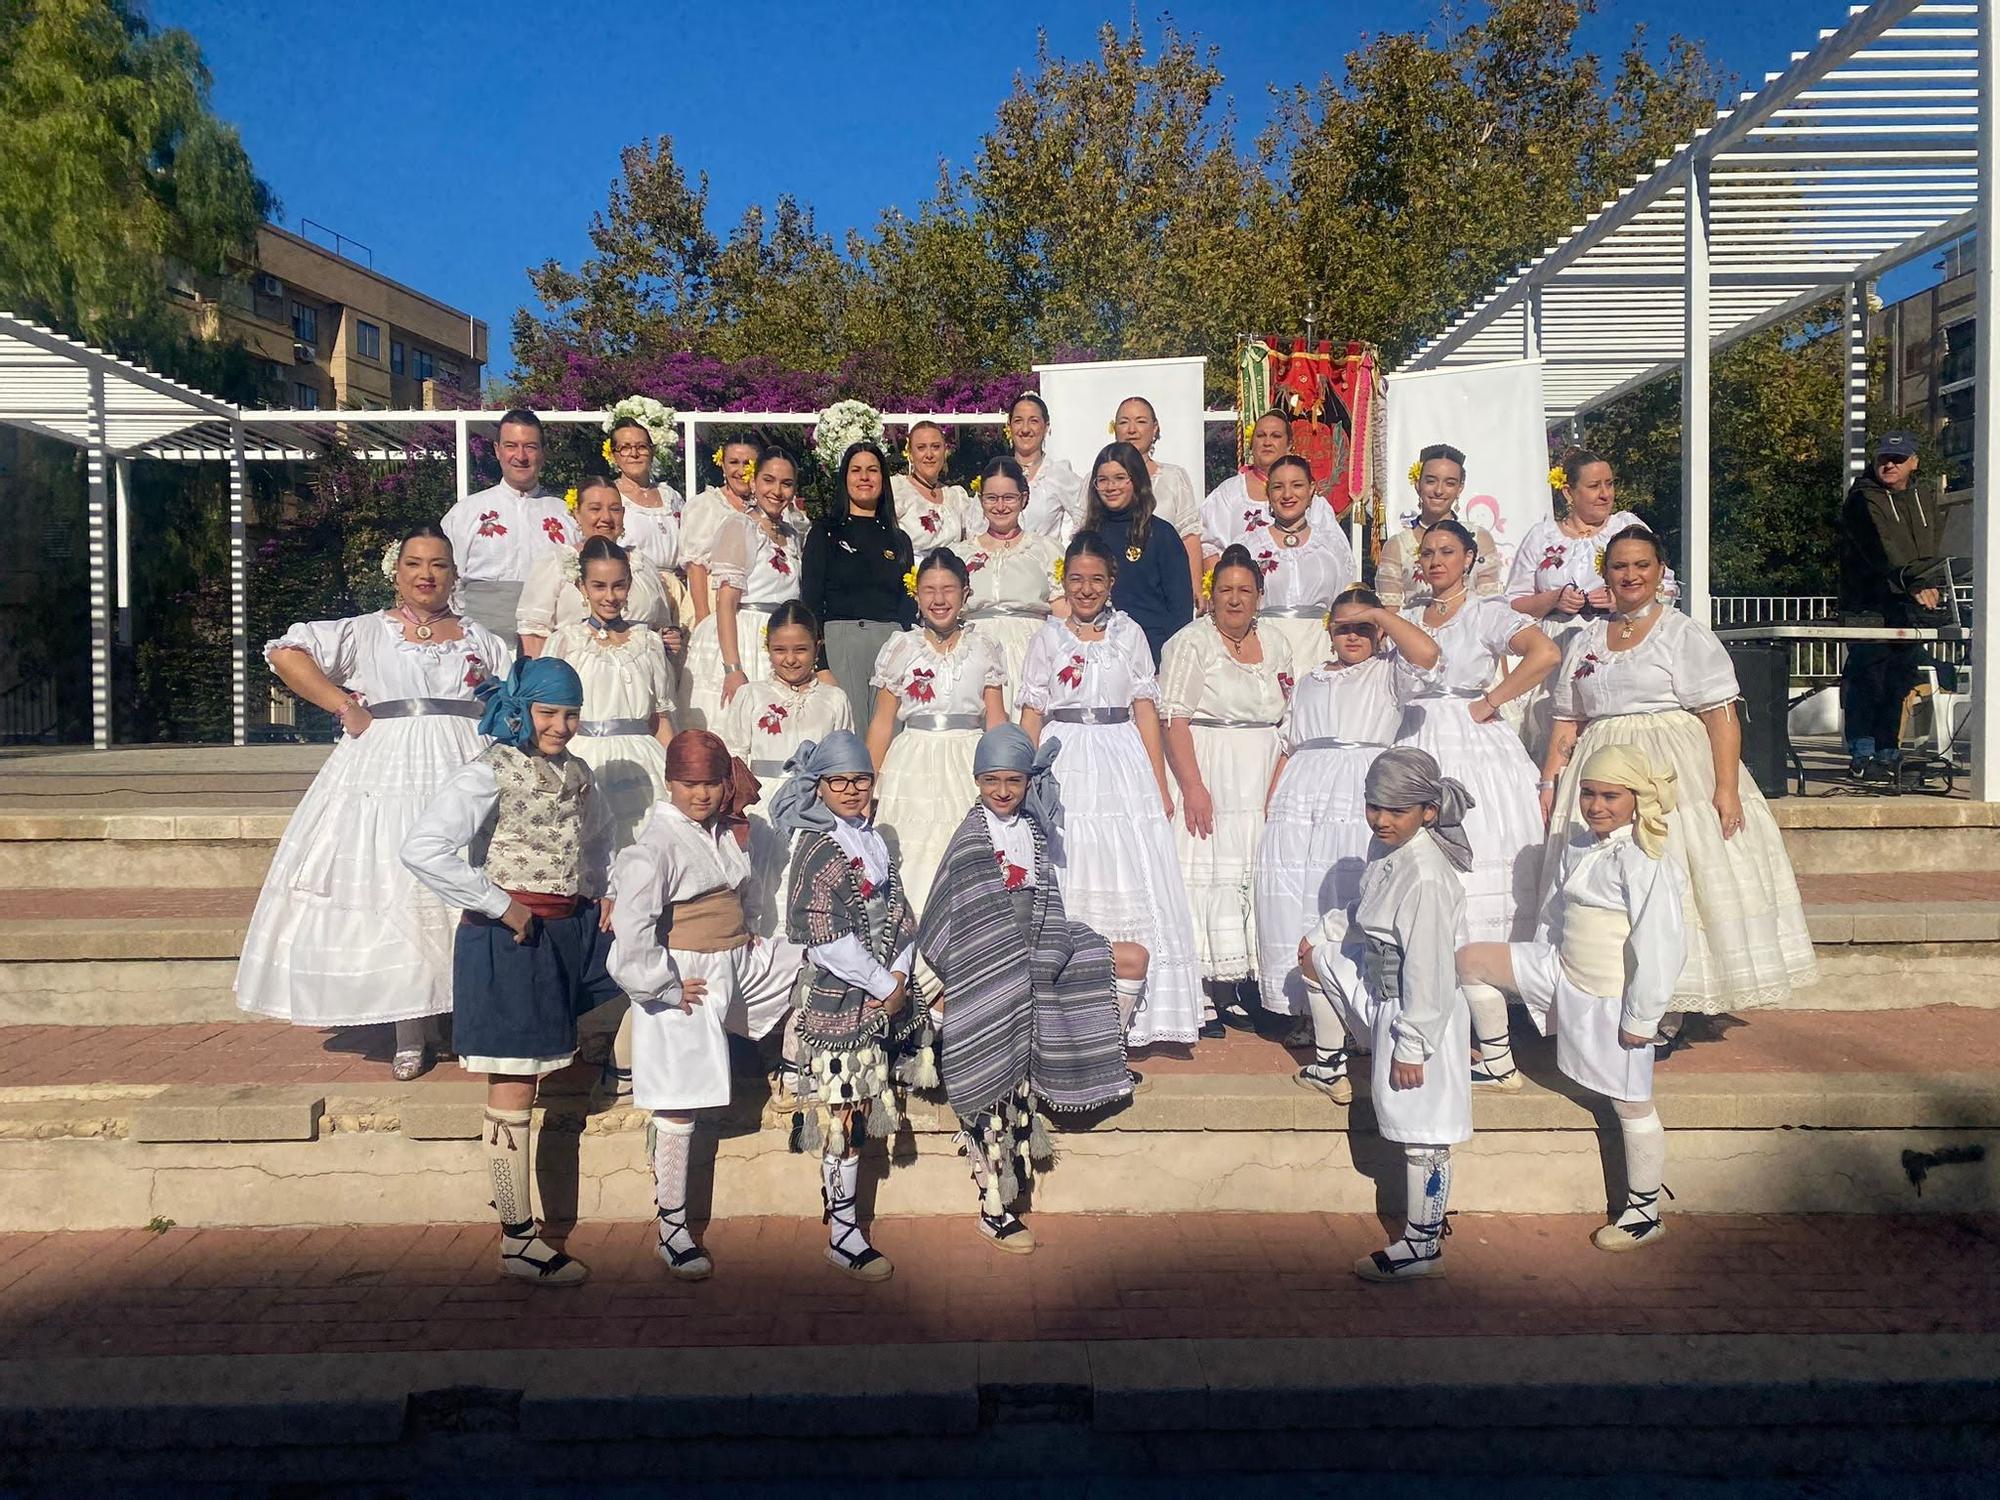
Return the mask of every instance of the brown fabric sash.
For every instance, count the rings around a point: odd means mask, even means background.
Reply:
[[[750,941],[739,893],[734,889],[719,889],[686,901],[672,903],[660,921],[661,944],[669,949],[698,953],[722,952],[745,946]]]

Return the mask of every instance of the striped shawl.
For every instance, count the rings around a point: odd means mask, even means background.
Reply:
[[[880,941],[873,941],[859,874],[831,834],[809,830],[798,835],[790,868],[787,927],[790,940],[808,948],[828,944],[850,934],[858,937],[879,963],[888,964],[914,938],[915,921],[902,886],[901,874],[892,864],[887,893],[888,915]],[[904,1041],[928,1023],[913,984],[905,1008],[892,1018],[869,992],[809,963],[812,982],[798,1005],[799,1034],[808,1042],[820,1048],[849,1049],[878,1040],[893,1054]]]
[[[1091,929],[1067,919],[1042,829],[1034,825],[1036,880],[1028,932],[1025,936],[1004,883],[982,809],[975,804],[947,847],[918,936],[918,949],[943,984],[942,1079],[950,1107],[963,1118],[992,1108],[1025,1081],[1054,1109],[1092,1109],[1128,1092],[1108,943]]]

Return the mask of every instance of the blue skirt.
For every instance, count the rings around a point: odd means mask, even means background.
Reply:
[[[599,903],[584,899],[573,916],[542,920],[532,942],[517,943],[511,930],[498,921],[467,911],[456,934],[454,956],[454,1048],[462,1057],[556,1057],[576,1048],[578,1017],[622,993],[605,968],[612,936],[599,930]]]

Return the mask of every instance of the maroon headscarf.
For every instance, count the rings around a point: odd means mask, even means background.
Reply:
[[[718,816],[722,826],[733,832],[741,846],[747,847],[749,830],[745,811],[761,797],[758,779],[741,759],[731,756],[724,742],[711,731],[696,729],[675,733],[667,748],[665,774],[668,781],[725,783],[727,790]]]

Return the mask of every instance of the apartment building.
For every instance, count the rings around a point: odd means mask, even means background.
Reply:
[[[487,354],[487,325],[469,314],[385,276],[363,262],[273,225],[258,230],[257,263],[232,279],[214,280],[169,267],[169,292],[187,309],[202,337],[240,339],[260,365],[264,376],[263,406],[285,409],[430,409],[478,404]]]

